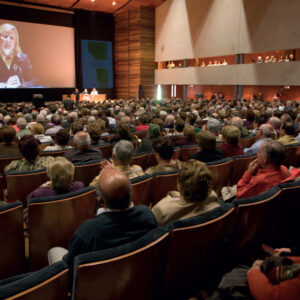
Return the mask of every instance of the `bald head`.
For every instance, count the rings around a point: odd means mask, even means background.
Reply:
[[[130,205],[131,193],[131,184],[127,176],[123,173],[115,169],[104,169],[100,174],[98,184],[99,189],[103,200],[106,206],[111,209],[117,209],[121,210],[126,209]]]

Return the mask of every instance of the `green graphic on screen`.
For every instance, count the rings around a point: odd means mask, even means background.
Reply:
[[[112,42],[100,41],[85,40],[81,40],[82,58],[82,76],[83,88],[113,88],[113,74],[112,51]]]

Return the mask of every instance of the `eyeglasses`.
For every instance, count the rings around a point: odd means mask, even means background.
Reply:
[[[1,35],[1,39],[3,40],[14,41],[16,40],[16,37],[13,35]]]

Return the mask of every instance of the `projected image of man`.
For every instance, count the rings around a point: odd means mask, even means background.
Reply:
[[[1,54],[0,63],[0,88],[17,88],[28,87],[33,86],[34,80],[32,73],[32,66],[28,57],[26,54],[22,53],[19,42],[19,35],[16,27],[11,24],[6,23],[1,25],[0,26],[0,56]]]

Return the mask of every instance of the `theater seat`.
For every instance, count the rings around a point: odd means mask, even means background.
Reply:
[[[47,251],[53,247],[58,246],[68,248],[70,240],[77,228],[86,220],[94,217],[96,209],[96,190],[92,187],[89,187],[67,194],[49,197],[30,199],[28,203],[29,243],[29,248],[30,270],[36,270],[47,265]]]
[[[100,166],[100,161],[96,161],[98,162],[82,163],[78,163],[74,164],[75,169],[74,176],[74,181],[79,181],[83,182],[85,186],[89,186],[89,185],[96,176],[99,175],[101,167]]]
[[[31,300],[35,299],[48,300],[68,300],[68,279],[69,272],[66,265],[61,261],[54,264],[46,267],[38,271],[31,273],[25,274],[4,280],[0,281],[0,299],[14,299]]]
[[[48,180],[47,173],[45,169],[41,169],[33,171],[28,172],[10,173],[5,174],[7,186],[7,201],[12,202],[20,200],[23,204],[25,208],[27,204],[26,199],[28,194],[40,186]]]
[[[242,147],[243,148],[247,148],[251,147],[254,142],[255,142],[256,138],[256,136],[252,136],[248,137],[240,138],[239,142]]]
[[[112,155],[112,145],[109,143],[106,144],[98,147],[97,147],[100,151],[101,149],[104,158],[110,158]]]
[[[291,166],[296,167],[300,166],[300,143],[296,144],[290,145],[286,145],[285,148],[285,160],[283,164],[288,167]]]
[[[191,158],[191,157],[193,154],[198,152],[199,150],[199,146],[197,145],[186,145],[181,147],[181,161],[186,161]]]
[[[168,224],[167,228],[171,233],[171,238],[164,283],[162,299],[187,299],[212,279],[216,278],[218,274],[222,274],[223,267],[227,260],[227,239],[231,232],[235,209],[233,205],[227,203],[209,212],[199,216],[183,220],[173,221]]]
[[[135,205],[143,204],[147,206],[149,206],[151,201],[151,194],[153,182],[153,177],[150,175],[146,175],[131,179],[132,189],[132,195],[131,199]]]
[[[14,160],[19,160],[23,158],[23,156],[22,155],[18,155],[16,156],[0,156],[0,174],[4,174],[4,170],[5,166],[6,166],[11,162]]]
[[[74,263],[74,277],[72,297],[73,300],[84,300],[97,299],[106,300],[141,299],[145,300],[156,299],[162,282],[167,255],[169,239],[169,234],[165,228],[156,228],[141,238],[135,241],[115,248],[83,254],[76,257]]]
[[[0,207],[0,254],[0,279],[22,273],[25,271],[25,253],[23,223],[23,207],[21,202],[17,201],[17,202],[7,204]]]
[[[144,152],[141,153],[133,155],[130,165],[138,165],[144,170],[146,170],[148,166],[148,154]]]
[[[175,170],[175,171],[156,173],[153,174],[154,181],[153,185],[152,198],[152,206],[159,202],[162,198],[166,196],[168,192],[173,190],[177,190],[177,180],[179,172],[179,170]]]
[[[42,157],[47,156],[57,157],[58,156],[64,156],[65,153],[71,150],[69,149],[65,149],[67,150],[62,150],[48,151],[44,151],[40,152],[40,156]]]
[[[0,176],[0,201],[4,201],[4,177],[1,173]]]

